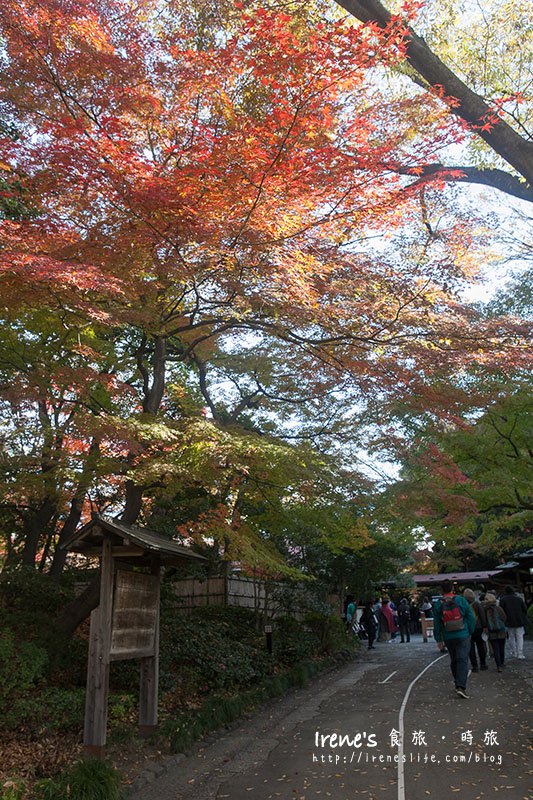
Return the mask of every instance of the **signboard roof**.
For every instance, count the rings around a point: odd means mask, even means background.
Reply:
[[[146,556],[155,555],[160,557],[162,563],[170,564],[189,559],[206,561],[205,557],[193,552],[190,548],[182,546],[160,534],[147,528],[127,524],[106,515],[95,514],[91,520],[76,532],[65,542],[61,545],[63,549],[88,555],[97,555],[104,538],[111,538],[112,542],[115,547],[113,555],[126,560],[135,559],[136,564]]]

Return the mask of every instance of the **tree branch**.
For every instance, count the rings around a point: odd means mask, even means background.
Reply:
[[[473,91],[453,72],[447,67],[429,47],[426,42],[409,27],[407,31],[406,59],[415,71],[422,76],[429,86],[443,93],[453,113],[465,121],[470,129],[478,135],[499,155],[524,177],[531,192],[533,181],[533,143],[524,139],[509,125],[497,116],[496,111],[481,97]],[[383,29],[391,22],[392,14],[377,0],[335,0],[339,5],[363,23],[374,21]]]
[[[518,177],[499,169],[458,166],[449,166],[438,163],[423,166],[391,168],[397,173],[403,175],[416,175],[420,183],[430,177],[440,178],[446,181],[474,183],[491,187],[522,200],[533,202],[533,186]]]
[[[208,391],[206,378],[207,376],[205,365],[196,354],[193,352],[190,357],[193,362],[197,367],[199,376],[199,384],[201,393],[207,404],[215,421],[220,421],[220,417],[215,405]]]

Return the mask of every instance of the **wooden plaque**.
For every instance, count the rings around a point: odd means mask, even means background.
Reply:
[[[116,575],[116,583],[113,609],[110,660],[150,657],[156,655],[156,636],[159,608],[159,577],[145,574],[119,570]]]

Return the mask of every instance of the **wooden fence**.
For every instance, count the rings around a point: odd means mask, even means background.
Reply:
[[[188,614],[195,608],[207,605],[227,605],[248,608],[262,614],[266,617],[274,617],[281,614],[286,613],[276,596],[276,589],[284,589],[284,584],[273,581],[267,582],[250,577],[238,575],[232,575],[227,578],[221,577],[214,577],[201,580],[194,578],[187,578],[177,581],[174,585],[177,606],[183,613]],[[339,599],[337,595],[332,595],[328,599],[333,608],[333,613],[339,614]],[[305,594],[305,588],[301,587],[302,601]],[[297,616],[302,616],[297,612],[290,612]]]

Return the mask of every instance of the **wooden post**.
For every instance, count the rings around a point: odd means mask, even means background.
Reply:
[[[140,679],[139,724],[138,730],[141,737],[146,738],[156,729],[158,721],[158,690],[159,668],[159,640],[160,618],[160,584],[158,584],[157,609],[154,640],[154,656],[141,658]],[[151,572],[159,576],[160,568],[159,559],[154,559]]]
[[[113,593],[114,565],[109,539],[104,539],[101,560],[100,605],[91,612],[91,619],[86,700],[83,750],[86,757],[103,758],[105,753],[109,679],[109,662]]]

